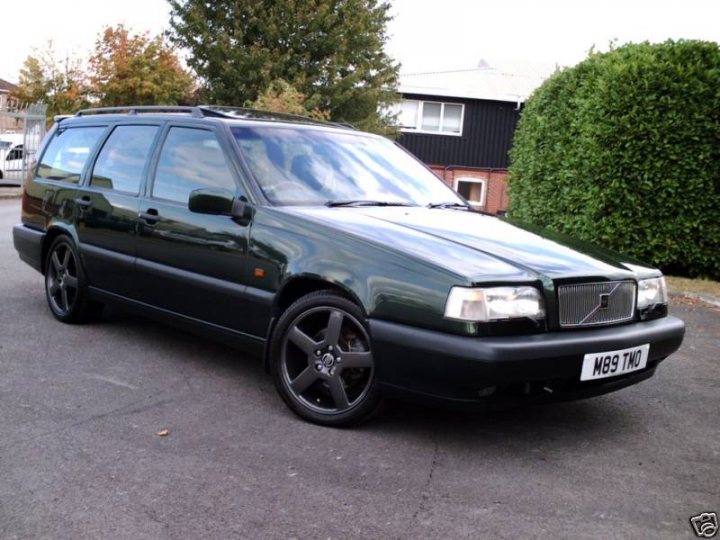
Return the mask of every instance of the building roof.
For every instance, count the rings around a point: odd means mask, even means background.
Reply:
[[[0,79],[0,92],[11,92],[17,89],[17,85],[14,84],[7,81],[3,79]]]
[[[412,94],[503,101],[516,103],[525,101],[529,95],[559,67],[519,62],[508,62],[491,65],[482,59],[477,66],[472,68],[418,73],[401,73],[398,91],[403,94]]]

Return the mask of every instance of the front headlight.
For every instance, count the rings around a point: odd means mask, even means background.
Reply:
[[[667,291],[664,277],[663,277],[649,279],[639,280],[638,283],[637,308],[641,310],[645,309],[657,304],[667,304]]]
[[[534,319],[542,319],[545,315],[544,300],[539,290],[530,286],[511,287],[475,288],[454,287],[450,290],[445,309],[445,317],[464,321],[483,322],[528,317]]]

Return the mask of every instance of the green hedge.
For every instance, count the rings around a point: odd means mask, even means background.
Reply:
[[[514,139],[509,176],[510,216],[605,246],[657,265],[667,271],[692,276],[705,275],[720,279],[720,47],[715,43],[695,41],[667,42],[660,44],[629,44],[602,54],[594,53],[577,66],[554,73],[527,101]]]

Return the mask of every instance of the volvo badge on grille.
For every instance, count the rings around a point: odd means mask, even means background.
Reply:
[[[616,323],[632,319],[634,315],[636,284],[630,280],[620,281],[568,284],[558,286],[558,293],[560,326],[565,327],[573,327]]]

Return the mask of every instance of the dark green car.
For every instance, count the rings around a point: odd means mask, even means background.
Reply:
[[[14,243],[21,258],[43,274],[50,312],[62,322],[81,322],[97,316],[105,303],[116,303],[231,343],[262,356],[285,403],[304,419],[327,425],[345,425],[369,418],[386,395],[471,407],[587,397],[613,391],[651,377],[660,362],[680,347],[684,323],[668,315],[665,282],[659,271],[625,257],[559,237],[550,237],[471,210],[465,201],[401,147],[381,137],[311,120],[239,109],[203,107],[150,108],[93,109],[59,121],[46,138],[31,177],[25,182],[21,223],[14,228]]]

